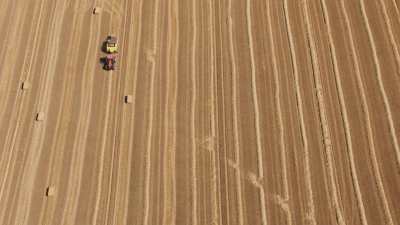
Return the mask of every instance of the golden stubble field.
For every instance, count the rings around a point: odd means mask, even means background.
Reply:
[[[0,19],[2,30],[0,80],[0,224],[9,225],[101,225],[284,225],[310,224],[315,225],[400,225],[400,17],[398,0],[91,0],[1,0]],[[118,37],[119,47],[116,71],[105,71],[100,63],[102,43],[110,33]],[[93,15],[92,11],[95,6],[102,8],[101,14]],[[128,94],[133,102],[126,104],[124,99]]]

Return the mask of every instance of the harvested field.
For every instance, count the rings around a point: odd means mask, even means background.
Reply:
[[[157,225],[302,225],[400,225],[400,12],[398,0],[111,0],[1,0],[0,15],[3,39],[0,45],[0,142],[0,224],[9,225]],[[115,71],[105,71],[100,60],[107,54],[102,51],[103,41],[112,34],[118,37],[119,48]]]

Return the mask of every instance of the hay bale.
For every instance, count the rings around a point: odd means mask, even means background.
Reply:
[[[125,103],[130,104],[133,102],[133,96],[131,95],[126,95],[125,98]]]
[[[100,14],[102,10],[100,7],[94,7],[93,12],[93,14]]]
[[[44,113],[45,112],[41,112],[37,113],[36,117],[36,121],[43,121],[45,116]]]
[[[51,186],[49,186],[48,188],[47,186],[46,192],[46,196],[49,196],[47,197],[52,196],[55,194],[55,187]]]
[[[26,90],[30,89],[31,85],[29,82],[25,81],[24,83],[23,81],[21,88],[23,89],[21,90]]]

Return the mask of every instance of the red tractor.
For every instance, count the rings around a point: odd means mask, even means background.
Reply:
[[[112,54],[107,55],[104,59],[104,69],[107,70],[113,70],[115,69],[116,59],[116,55]]]

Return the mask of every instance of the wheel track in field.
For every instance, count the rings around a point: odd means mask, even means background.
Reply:
[[[226,220],[227,224],[230,224],[230,217],[229,219],[230,211],[230,207],[231,203],[229,200],[229,194],[228,181],[227,183],[229,171],[228,163],[227,158],[228,160],[227,152],[228,150],[226,142],[227,137],[226,132],[226,122],[225,117],[226,113],[225,106],[226,102],[224,94],[225,92],[224,75],[225,73],[223,64],[221,64],[221,71],[217,71],[221,73],[221,79],[216,78],[216,86],[217,90],[220,86],[221,92],[221,113],[222,117],[221,121],[222,133],[220,139],[223,140],[222,143],[224,151],[223,150],[222,160],[224,161],[223,166],[224,164],[223,170],[224,172],[222,177],[224,178],[224,186],[225,192],[223,197],[226,203],[224,208],[226,211],[225,216],[226,214]],[[217,7],[218,17],[218,21],[223,21],[226,19],[222,17],[221,3],[216,1]],[[218,33],[221,37],[223,33],[223,26],[219,26]],[[218,42],[219,45],[214,45],[217,46],[223,46],[223,39],[219,37]],[[222,49],[222,47],[218,49],[221,50],[219,56],[222,57],[224,56]],[[218,101],[219,94],[216,99]],[[230,55],[230,48],[228,53]],[[222,212],[221,213],[221,217],[223,217]],[[219,22],[215,24],[220,24]],[[231,58],[233,57],[227,56]],[[218,122],[218,118],[216,121]],[[222,204],[221,207],[222,209]]]
[[[150,84],[150,88],[149,93],[150,91],[149,104],[149,128],[147,140],[147,147],[145,156],[146,164],[145,187],[145,191],[144,198],[145,196],[144,209],[144,215],[142,224],[147,225],[149,224],[148,220],[148,216],[150,207],[150,190],[151,168],[151,153],[153,133],[153,127],[154,105],[154,90],[156,63],[159,57],[158,54],[157,41],[159,37],[158,35],[159,11],[159,1],[161,0],[156,0],[155,4],[154,21],[153,40],[153,44],[151,52],[152,54],[147,56],[147,60],[151,63]]]
[[[197,164],[196,154],[197,156],[196,139],[196,107],[197,97],[198,93],[196,83],[196,63],[197,41],[197,19],[196,4],[196,0],[192,0],[192,27],[193,31],[192,38],[192,46],[191,67],[192,71],[191,72],[192,93],[191,100],[191,116],[190,123],[192,150],[192,163],[191,167],[192,173],[192,184],[193,192],[192,196],[193,206],[192,210],[193,218],[193,222],[192,220],[193,225],[197,225],[197,178],[196,174]]]
[[[106,205],[105,222],[108,224],[120,224],[116,220],[116,216],[115,209],[117,206],[117,192],[114,193],[115,197],[113,204],[114,207],[110,206],[113,194],[113,189],[114,187],[117,191],[119,187],[119,182],[118,177],[114,178],[114,161],[120,162],[120,159],[116,159],[120,154],[121,144],[120,146],[121,139],[121,135],[120,131],[122,126],[121,122],[124,116],[122,108],[124,103],[121,100],[120,96],[123,96],[124,89],[121,88],[122,82],[126,83],[126,77],[122,72],[122,67],[126,54],[124,50],[126,43],[126,34],[128,33],[125,28],[127,27],[127,13],[121,13],[120,15],[124,19],[117,17],[117,21],[121,23],[118,27],[122,27],[122,31],[117,35],[122,37],[120,43],[120,60],[118,74],[116,93],[113,100],[118,105],[115,107],[114,120],[114,124],[115,126],[114,131],[111,162],[110,172],[111,170],[108,186],[107,201]],[[124,0],[124,6],[125,12],[128,10],[128,1]],[[117,176],[119,171],[119,168],[116,169]],[[108,221],[110,217],[112,221]],[[120,78],[123,76],[125,78]],[[115,186],[113,187],[114,182]],[[117,116],[121,114],[121,116]],[[116,181],[113,180],[116,179]]]
[[[191,154],[192,160],[191,164],[192,176],[192,187],[193,191],[192,196],[193,205],[192,210],[193,218],[192,225],[198,225],[197,210],[197,178],[196,174],[197,164],[196,154],[197,156],[196,139],[195,123],[196,117],[196,107],[197,97],[198,93],[196,83],[196,66],[197,34],[197,17],[196,6],[195,2],[198,0],[192,0],[192,27],[193,31],[192,38],[192,46],[191,51],[192,49],[191,64],[191,75],[192,91],[193,93],[191,97],[191,119],[190,123],[192,151],[192,156]]]
[[[297,53],[293,46],[295,46],[294,39],[291,28],[292,27],[290,17],[289,19],[288,0],[284,0],[284,8],[285,20],[289,42],[289,46],[290,50],[294,77],[296,92],[296,98],[298,109],[300,124],[302,141],[305,154],[304,158],[305,160],[305,170],[307,194],[307,204],[308,210],[307,214],[311,219],[311,224],[316,225],[315,216],[315,206],[313,196],[313,191],[312,187],[311,178],[309,148],[308,139],[305,124],[303,105],[303,100],[301,94],[299,79],[299,71],[297,61]]]
[[[126,152],[122,152],[123,148],[121,143],[124,138],[124,132],[121,132],[121,137],[119,141],[115,140],[115,145],[119,152],[121,151],[118,158],[118,162],[120,162],[117,169],[116,188],[116,196],[114,202],[114,212],[111,217],[112,217],[112,221],[108,221],[106,220],[108,224],[123,224],[122,219],[127,207],[125,203],[126,199],[127,199],[126,194],[129,190],[125,187],[123,187],[123,184],[120,178],[120,173],[122,174],[128,170],[122,166],[125,157]],[[130,31],[126,32],[125,29],[128,25],[133,23],[132,21],[134,13],[134,3],[131,3],[129,8],[129,1],[125,1],[124,9],[129,10],[129,23],[128,21],[127,14],[123,15],[124,19],[123,26],[124,31],[123,40],[121,46],[123,50],[127,44],[129,50],[129,43],[134,42],[130,40],[132,35]],[[121,118],[119,123],[120,127],[116,128],[116,131],[129,130],[124,128],[124,124],[130,124],[123,122],[127,120],[127,114],[123,108],[121,111]],[[128,79],[129,75],[123,75],[122,63],[120,63],[121,72],[120,74],[124,77],[123,81],[124,87],[120,89],[120,92],[125,92],[128,88],[127,85],[129,85]],[[126,54],[126,68],[130,67],[131,63],[130,57],[131,59],[130,50]],[[124,94],[120,93],[116,100],[118,101],[118,98]],[[128,36],[128,41],[126,41],[126,36]],[[121,192],[123,194],[117,194]],[[126,196],[123,198],[120,196]],[[124,205],[126,207],[120,207]],[[129,72],[128,68],[126,71]],[[123,170],[126,169],[126,171]]]
[[[281,159],[283,174],[283,195],[284,201],[288,202],[290,197],[289,192],[287,161],[286,154],[287,154],[287,150],[285,146],[285,140],[284,136],[285,130],[283,123],[283,119],[282,115],[283,115],[281,103],[281,93],[279,81],[279,73],[277,65],[277,58],[276,51],[277,53],[273,31],[271,12],[271,3],[272,2],[268,1],[267,6],[267,12],[269,35],[270,42],[269,43],[272,53],[273,74],[274,80],[274,84],[276,89],[275,92],[276,112],[278,117],[279,135],[279,142],[281,155]],[[293,218],[289,204],[287,204],[287,207],[282,207],[287,217],[287,225],[293,225]]]
[[[106,107],[104,119],[104,125],[102,129],[100,149],[99,166],[99,171],[97,175],[97,187],[94,207],[92,219],[92,224],[97,224],[100,205],[101,196],[103,187],[104,167],[105,153],[106,149],[108,129],[110,118],[110,108],[112,96],[112,85],[113,81],[112,78],[116,72],[113,71],[109,71],[110,75],[107,75],[106,82],[106,88],[107,92],[106,97]],[[111,173],[110,183],[107,185],[108,189],[107,196],[108,196],[106,206],[107,212],[104,213],[106,223],[107,221],[109,206],[109,201],[111,197],[111,184],[112,180],[114,155],[115,149],[115,145],[113,145],[113,152],[112,156],[110,169]],[[111,34],[116,34],[119,38],[123,33],[118,25],[117,32],[114,31],[113,26],[114,18],[115,20],[113,13],[110,16],[110,23],[108,27],[108,31],[112,31]],[[121,51],[119,55],[120,60],[119,62],[120,66],[124,57],[124,51]],[[114,6],[114,0],[108,3]],[[123,12],[116,15],[119,16],[123,16]],[[124,39],[120,39],[120,43],[124,43]],[[120,49],[123,49],[124,45],[120,45]],[[116,121],[119,116],[114,115]],[[120,89],[118,84],[117,90],[121,90]],[[117,21],[120,21],[119,17],[117,17]],[[120,77],[118,72],[117,76],[121,79]],[[114,108],[117,109],[118,105]],[[117,81],[119,85],[120,82]]]
[[[228,12],[229,42],[230,46],[229,50],[230,54],[230,58],[232,65],[232,93],[233,97],[232,101],[233,105],[233,112],[234,134],[234,152],[236,163],[240,166],[240,150],[239,137],[238,118],[237,99],[238,101],[237,90],[237,69],[235,51],[234,47],[233,32],[233,28],[232,5],[232,0],[229,0],[228,7]],[[239,225],[244,225],[243,210],[243,206],[241,181],[240,176],[241,178],[241,171],[236,168],[236,184],[238,189],[237,193],[238,203],[237,201],[238,206],[239,216],[238,214]]]
[[[136,36],[137,38],[135,42],[136,51],[134,57],[135,61],[134,64],[135,64],[133,76],[133,98],[132,105],[131,109],[134,114],[136,106],[136,96],[138,71],[138,67],[140,51],[140,44],[142,40],[142,23],[140,20],[138,23],[138,27]],[[134,117],[131,117],[131,120],[130,133],[132,133],[128,146],[128,168],[132,168],[130,166],[132,163],[132,155],[133,139],[134,141],[133,135],[135,131],[134,128]],[[130,169],[129,169],[126,187],[125,199],[129,199],[129,193],[130,193],[129,189],[131,178],[131,173]],[[126,200],[123,215],[123,221],[127,221],[128,217],[128,209],[129,201]],[[143,4],[144,0],[140,0],[138,4],[139,5],[138,10],[138,18],[142,18]],[[127,54],[127,61],[131,62],[134,60],[131,60],[132,56],[131,52],[134,52],[130,50]],[[128,43],[133,43],[135,39],[133,37],[136,35],[130,35],[129,38]],[[127,63],[127,71],[132,71],[132,67],[133,63]],[[134,8],[134,4],[132,4],[132,11]]]
[[[320,119],[322,128],[323,138],[324,145],[327,156],[327,165],[329,173],[329,177],[330,185],[332,188],[333,205],[335,209],[336,217],[338,221],[339,225],[343,225],[346,224],[344,219],[342,210],[340,206],[339,199],[339,192],[337,187],[337,183],[335,179],[335,169],[333,155],[332,151],[331,136],[329,129],[328,114],[327,116],[325,101],[323,93],[323,88],[321,78],[321,72],[319,69],[319,62],[317,54],[317,50],[315,44],[316,43],[311,25],[309,7],[308,5],[310,4],[308,0],[304,1],[303,9],[305,14],[307,30],[313,66],[314,81],[316,86],[317,91],[318,107],[318,112]],[[336,84],[340,87],[338,88],[340,105],[342,107],[341,114],[345,119],[345,131],[348,135],[350,131],[347,119],[346,109],[343,104],[344,100],[342,87],[340,82],[338,82],[338,72],[336,56],[331,50],[331,54],[333,53],[333,65],[335,69],[334,73]],[[329,19],[324,14],[324,18],[328,23],[328,34],[330,43],[331,45],[331,36],[329,24]],[[326,10],[325,4],[323,9]],[[352,151],[352,146],[346,146],[351,148]],[[351,141],[351,138],[346,141]]]
[[[178,3],[175,1],[170,1],[168,5],[168,15],[169,19],[168,28],[172,32],[168,32],[167,45],[167,66],[166,71],[171,75],[171,79],[167,79],[166,87],[171,87],[171,91],[167,91],[167,98],[166,106],[171,105],[167,111],[168,118],[165,122],[165,141],[167,144],[167,150],[170,155],[166,157],[164,164],[165,166],[164,183],[173,187],[164,188],[164,201],[163,224],[174,224],[176,219],[176,168],[175,164],[176,144],[176,139],[177,135],[176,130],[176,123],[178,91],[177,88],[178,84],[177,71],[178,64],[179,42],[180,35],[179,26],[174,26],[171,24],[178,24],[179,13],[178,10]],[[168,141],[169,131],[173,131],[170,138],[171,142]],[[171,183],[167,178],[167,174],[172,176]],[[172,57],[176,61],[172,63]],[[171,104],[169,101],[172,97]],[[174,39],[173,33],[176,35]],[[169,170],[172,174],[168,174]],[[170,80],[175,81],[170,83]]]
[[[251,66],[252,88],[252,94],[254,107],[255,121],[256,136],[257,150],[257,161],[258,175],[258,179],[263,179],[264,177],[263,157],[262,152],[263,151],[261,142],[260,119],[260,114],[258,97],[257,90],[256,70],[253,43],[252,29],[251,8],[251,0],[246,0],[246,10],[247,28],[247,32],[249,40],[249,45]],[[264,186],[259,186],[259,196],[261,211],[261,217],[263,225],[267,225],[267,217]]]
[[[100,28],[102,17],[99,18],[96,24],[93,17],[91,16],[89,30],[89,41],[84,64],[84,70],[83,72],[86,76],[81,85],[82,95],[83,96],[80,102],[80,110],[79,114],[80,116],[77,123],[77,130],[74,139],[71,165],[75,165],[70,167],[66,195],[70,197],[66,199],[62,217],[61,224],[73,224],[75,220],[80,188],[84,157],[88,131],[91,112],[92,108],[93,86],[94,73],[97,60],[90,62],[92,58],[91,55],[98,49],[96,44],[93,44],[93,39],[97,44],[100,40]],[[94,30],[98,32],[93,37]],[[97,23],[97,28],[94,27]]]
[[[209,34],[210,34],[210,61],[211,69],[210,80],[211,112],[211,136],[218,139],[217,134],[217,122],[215,116],[216,114],[215,105],[217,105],[215,97],[215,64],[214,66],[215,59],[215,42],[216,42],[214,33],[215,29],[215,23],[213,15],[214,10],[213,5],[213,1],[212,0],[208,1],[208,5],[209,3],[210,22],[209,26],[210,30]],[[220,185],[220,170],[218,153],[215,148],[215,142],[212,147],[215,150],[211,152],[211,162],[213,166],[212,169],[212,191],[213,189],[212,197],[213,213],[212,217],[212,221],[215,225],[222,224],[221,217],[220,219],[221,211],[221,205],[220,198],[221,200],[220,193],[218,192]]]

